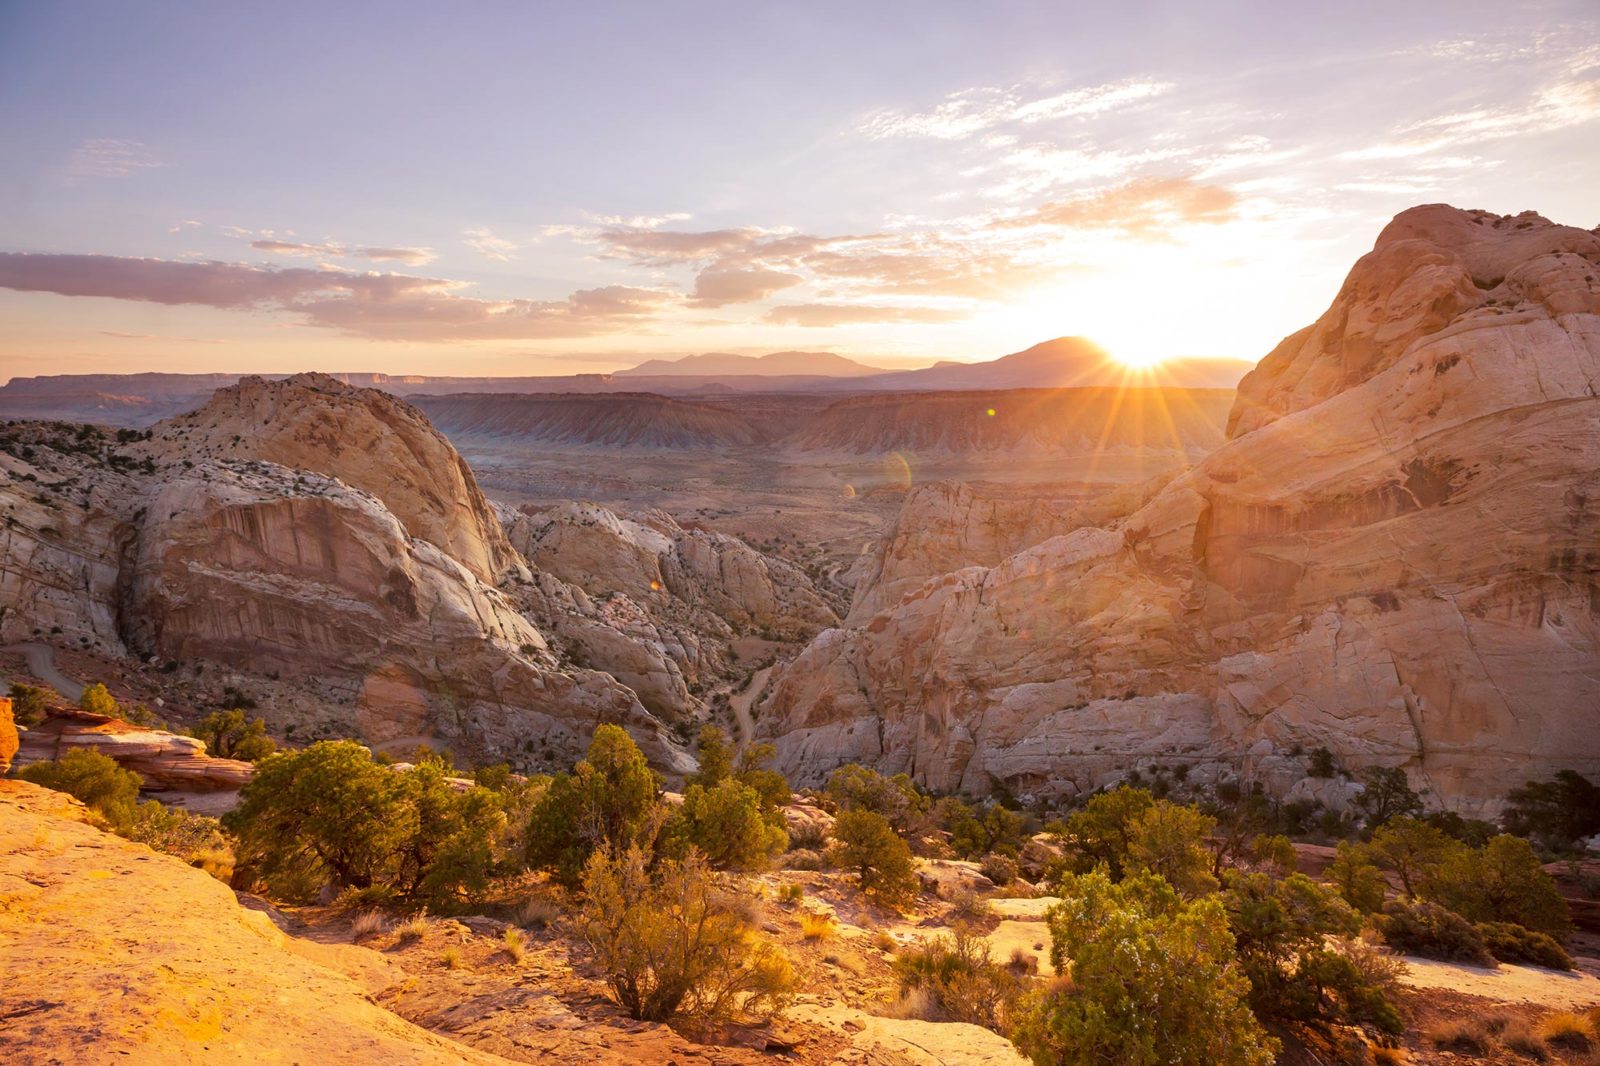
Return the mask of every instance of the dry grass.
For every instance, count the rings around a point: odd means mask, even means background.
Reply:
[[[792,904],[797,903],[804,898],[805,890],[803,885],[797,883],[781,884],[777,892],[777,900],[783,904]]]
[[[1495,1047],[1493,1036],[1482,1023],[1463,1020],[1453,1020],[1439,1023],[1429,1028],[1426,1034],[1427,1040],[1437,1048],[1459,1054],[1481,1056],[1489,1054]]]
[[[800,916],[799,924],[802,935],[807,941],[822,941],[830,939],[837,934],[838,924],[833,915],[817,912],[806,912]]]
[[[561,914],[560,906],[545,896],[531,896],[522,902],[515,913],[515,921],[519,926],[536,931],[541,931],[552,925]]]
[[[1007,968],[1017,975],[1036,974],[1039,968],[1039,958],[1018,947],[1013,949],[1007,964]]]
[[[1558,1011],[1545,1016],[1538,1024],[1537,1033],[1547,1044],[1558,1049],[1583,1052],[1587,1051],[1599,1044],[1594,1019],[1569,1011]]]
[[[892,954],[898,951],[900,946],[898,941],[891,934],[880,930],[873,935],[873,945],[879,950],[888,954]]]
[[[425,909],[394,928],[402,941],[418,940],[424,937],[430,925]]]
[[[358,913],[351,921],[351,934],[353,940],[358,941],[369,937],[383,934],[388,928],[388,921],[380,912],[371,910]]]
[[[1506,1048],[1518,1054],[1536,1061],[1546,1061],[1550,1056],[1550,1049],[1546,1042],[1525,1023],[1517,1022],[1506,1028],[1501,1035],[1501,1041]]]
[[[503,939],[503,948],[512,961],[520,963],[524,959],[526,952],[526,936],[520,928],[510,928],[505,931]]]
[[[912,1020],[935,1021],[942,1020],[942,1015],[936,998],[931,990],[925,986],[908,989],[884,1011],[886,1017],[902,1020]]]
[[[1405,1051],[1400,1048],[1375,1046],[1370,1048],[1373,1066],[1405,1066],[1410,1061]]]
[[[452,946],[447,948],[441,953],[440,960],[447,969],[459,969],[463,967],[464,959],[458,947]]]

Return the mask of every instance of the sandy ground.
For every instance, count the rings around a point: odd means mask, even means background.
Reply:
[[[1580,971],[1570,973],[1534,967],[1504,964],[1495,969],[1406,956],[1407,971],[1401,978],[1402,983],[1418,989],[1444,989],[1506,1003],[1526,1003],[1554,1009],[1573,1010],[1600,1005],[1600,978]]]

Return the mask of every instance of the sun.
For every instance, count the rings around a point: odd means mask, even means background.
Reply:
[[[1135,370],[1151,370],[1160,365],[1164,360],[1161,355],[1142,351],[1126,349],[1113,349],[1108,353],[1113,361],[1126,369]]]

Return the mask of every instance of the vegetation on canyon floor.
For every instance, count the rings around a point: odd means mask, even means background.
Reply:
[[[565,773],[524,778],[496,765],[467,774],[425,750],[399,770],[352,740],[280,751],[240,706],[211,713],[194,731],[215,754],[258,761],[237,807],[219,821],[138,800],[140,778],[99,753],[77,750],[21,770],[22,778],[77,796],[115,832],[172,853],[234,885],[291,904],[334,899],[376,930],[389,928],[382,912],[468,913],[503,886],[543,877],[555,891],[529,895],[527,929],[558,922],[586,947],[619,1005],[635,1017],[701,1032],[776,1016],[796,994],[795,968],[750,904],[747,877],[773,867],[828,868],[848,876],[868,906],[889,917],[918,898],[917,859],[945,857],[977,861],[999,894],[1037,892],[1060,899],[1045,912],[1051,977],[1023,950],[998,960],[979,931],[989,904],[977,897],[950,900],[951,930],[907,945],[887,938],[900,998],[885,1009],[899,1016],[977,1024],[1003,1034],[1036,1063],[1272,1062],[1287,1040],[1350,1049],[1391,1046],[1405,1024],[1397,1005],[1398,962],[1390,951],[1491,965],[1501,961],[1570,969],[1568,908],[1541,862],[1596,831],[1595,785],[1571,772],[1515,789],[1500,827],[1427,810],[1399,772],[1369,771],[1353,816],[1303,809],[1236,786],[1190,789],[1179,774],[1148,770],[1067,810],[1031,810],[1005,798],[970,802],[853,764],[839,768],[806,801],[831,815],[831,824],[784,821],[792,795],[766,744],[739,750],[713,725],[698,734],[699,768],[673,796],[624,729],[598,726],[585,757]],[[1428,1037],[1440,1048],[1592,1047],[1593,1020],[1578,1015],[1535,1028],[1460,1026]],[[1346,833],[1321,881],[1297,872],[1291,835]],[[838,928],[832,914],[803,913],[804,939],[826,942]],[[91,685],[82,707],[126,717]],[[801,906],[802,886],[789,885],[779,904]],[[520,932],[505,944],[509,956],[527,949]]]

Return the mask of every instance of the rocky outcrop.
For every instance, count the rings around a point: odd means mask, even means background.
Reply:
[[[431,542],[482,580],[492,582],[516,561],[500,526],[466,462],[418,409],[385,392],[348,386],[328,375],[309,373],[277,381],[252,376],[218,392],[204,408],[157,425],[147,450],[168,459],[259,460],[291,469],[312,471],[337,479],[380,500],[411,536]]]
[[[242,909],[229,889],[201,870],[84,824],[84,809],[67,796],[14,780],[0,785],[0,929],[0,1017],[5,1020],[5,1060],[17,1066],[65,1062],[282,1062],[496,1065],[508,1061],[428,1032],[375,1005],[369,996],[386,986],[386,960],[375,951],[302,942],[280,932],[263,912]]]
[[[1507,218],[1433,205],[1401,214],[1354,269],[1328,313],[1272,353],[1243,384],[1226,444],[1116,520],[1069,528],[994,565],[954,570],[926,581],[850,628],[825,632],[777,678],[759,720],[778,740],[782,765],[804,782],[849,759],[909,772],[935,787],[1064,795],[1102,785],[1140,764],[1181,762],[1255,777],[1282,794],[1306,775],[1295,751],[1327,745],[1348,765],[1402,765],[1435,800],[1469,811],[1492,810],[1510,783],[1565,767],[1600,773],[1600,738],[1590,720],[1600,697],[1600,451],[1600,235],[1525,215]]]
[[[73,749],[94,751],[113,759],[121,766],[139,774],[146,792],[205,792],[236,791],[249,781],[255,769],[249,762],[207,756],[203,740],[70,708],[55,708],[43,721],[24,732],[17,758],[18,767],[40,761],[57,760]]]
[[[8,771],[19,748],[19,737],[13,714],[12,701],[8,698],[0,698],[0,777]]]

